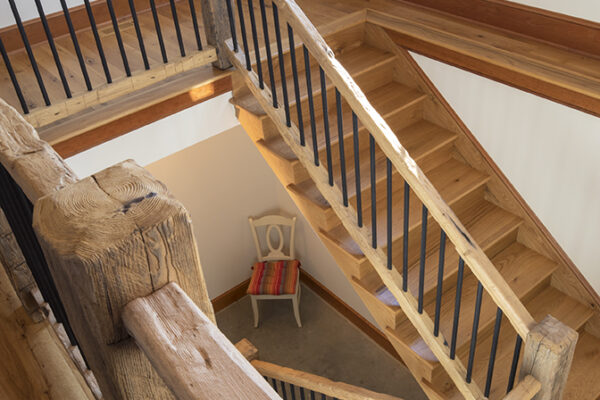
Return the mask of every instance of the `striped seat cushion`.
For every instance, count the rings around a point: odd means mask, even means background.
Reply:
[[[251,295],[276,295],[293,294],[296,292],[296,288],[299,272],[300,262],[297,260],[284,260],[278,261],[258,262],[254,264],[252,277],[248,288],[247,293]]]

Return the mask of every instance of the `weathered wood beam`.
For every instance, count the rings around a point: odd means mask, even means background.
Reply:
[[[146,357],[127,334],[121,319],[122,310],[130,301],[150,294],[170,282],[177,282],[209,319],[214,320],[213,310],[207,294],[189,214],[181,204],[170,195],[165,186],[132,161],[126,161],[66,187],[39,200],[34,211],[34,226],[76,336],[106,399],[124,399],[137,398],[170,399],[172,395]]]
[[[527,375],[518,383],[516,387],[507,394],[502,400],[529,400],[533,398],[540,390],[541,386],[540,382],[530,375]]]
[[[217,61],[213,61],[213,66],[222,69],[226,69],[232,66],[225,51],[226,47],[225,41],[231,37],[230,28],[225,2],[222,0],[201,0],[202,12],[206,38],[208,44],[216,47],[217,57]]]
[[[164,381],[179,400],[242,399],[280,399],[277,394],[247,360],[195,304],[176,283],[170,283],[148,296],[134,300],[127,305],[122,313],[125,326]]]

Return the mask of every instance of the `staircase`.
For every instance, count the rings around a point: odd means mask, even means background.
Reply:
[[[462,398],[471,389],[475,399],[482,394],[471,386],[471,379],[491,399],[503,398],[523,358],[520,334],[513,320],[471,268],[464,268],[462,250],[446,238],[447,230],[424,204],[389,160],[379,141],[375,143],[366,126],[353,120],[354,105],[343,97],[314,55],[305,63],[306,50],[298,41],[289,45],[278,37],[278,22],[273,21],[245,57],[241,52],[230,51],[230,58],[239,71],[234,75],[234,101],[238,119],[334,258],[427,395],[433,399]],[[488,164],[482,150],[407,52],[394,44],[383,28],[366,22],[362,13],[319,29],[336,58],[357,84],[370,104],[389,126],[397,139],[468,232],[463,236],[480,247],[515,296],[516,311],[521,304],[536,322],[550,315],[580,333],[564,394],[564,399],[597,399],[600,395],[600,341],[588,321],[596,315],[588,301],[559,283],[568,276],[562,261],[548,247],[547,240],[518,206],[518,200],[502,184],[503,177]],[[448,367],[450,361],[441,362],[430,342],[420,334],[382,269],[371,261],[379,254],[387,257],[392,276],[405,276],[408,292],[419,300],[414,306],[435,318],[435,327],[446,341],[440,345],[455,347],[456,359],[469,361],[470,378],[461,390]],[[305,149],[319,161],[318,168],[291,144],[287,135],[304,135]],[[314,178],[319,169],[330,172],[325,176],[342,195],[336,198]],[[237,45],[256,36],[254,15],[246,15],[246,29],[253,25],[255,36],[243,37],[237,20]],[[357,240],[346,221],[350,214],[359,222],[360,232],[366,232],[364,240]],[[264,81],[264,100],[249,85],[259,86],[259,65]],[[275,115],[265,104],[275,96],[279,106]],[[273,45],[257,47],[256,43],[268,35]],[[285,116],[289,127],[272,116]],[[265,10],[257,7],[255,11],[257,21]]]

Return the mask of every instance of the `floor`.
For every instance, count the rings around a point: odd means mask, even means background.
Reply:
[[[427,399],[425,395],[406,367],[393,358],[307,287],[303,286],[300,307],[303,327],[298,329],[293,315],[291,301],[263,301],[259,303],[260,311],[260,324],[257,329],[253,328],[252,314],[250,300],[248,296],[217,313],[217,325],[234,344],[245,337],[259,349],[259,359],[362,387],[378,392],[412,400]]]

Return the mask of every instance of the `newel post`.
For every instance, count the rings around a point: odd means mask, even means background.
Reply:
[[[538,400],[561,400],[569,373],[578,337],[578,333],[555,318],[549,315],[530,331],[526,339],[523,360],[520,372],[521,379],[528,375],[532,376],[541,383],[541,389],[533,399]]]
[[[225,47],[225,40],[230,39],[231,35],[226,5],[224,0],[201,0],[203,20],[208,44],[214,46],[217,52],[217,61],[213,62],[213,66],[222,69],[226,69],[232,66],[226,54]]]
[[[172,399],[173,396],[146,357],[127,333],[121,317],[124,306],[136,298],[147,296],[171,282],[176,282],[209,319],[214,320],[214,314],[205,286],[189,215],[183,205],[171,196],[165,186],[132,161],[126,161],[66,187],[38,200],[34,210],[34,226],[73,328],[88,362],[97,379],[105,399]]]

